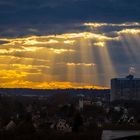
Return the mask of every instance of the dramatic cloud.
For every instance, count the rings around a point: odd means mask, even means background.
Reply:
[[[98,23],[94,22],[96,23],[84,23],[83,25],[96,28],[99,27],[109,26],[118,27],[129,27],[134,26],[132,27],[136,26],[139,26],[140,28],[140,23],[136,22],[128,22],[120,24],[110,23]]]
[[[24,26],[29,26],[29,31],[32,32],[39,32],[33,27],[31,27],[30,25],[40,26],[40,24],[44,24],[51,23],[49,24],[64,23],[69,22],[73,23],[76,21],[82,22],[95,20],[96,21],[116,22],[133,21],[139,21],[140,17],[139,12],[140,14],[140,1],[138,0],[133,1],[131,0],[69,0],[36,0],[5,0],[0,0],[0,9],[1,9],[0,13],[1,19],[0,24],[4,26],[5,25],[9,25],[12,27],[16,27],[17,25]]]
[[[139,43],[140,27],[139,22],[115,23],[99,23],[92,22],[77,25],[77,30],[74,32],[70,32],[60,34],[38,35],[31,35],[20,37],[12,38],[6,37],[0,38],[1,43],[0,46],[0,61],[1,75],[0,80],[4,87],[17,87],[16,85],[23,87],[44,88],[60,88],[68,87],[66,88],[75,87],[90,87],[93,85],[104,86],[109,86],[110,78],[117,76],[126,75],[129,67],[134,66],[138,69],[140,69],[139,60],[139,49],[140,51]],[[80,27],[84,27],[85,28],[80,31]],[[11,81],[11,84],[8,82]]]
[[[64,0],[0,0],[0,18],[1,16],[0,25],[0,70],[1,68],[0,81],[1,87],[22,87],[45,88],[53,88],[90,87],[94,87],[91,85],[106,86],[110,86],[110,78],[118,76],[124,76],[127,74],[129,67],[134,67],[137,69],[136,76],[140,76],[137,72],[140,71],[140,61],[139,59],[140,45],[139,41],[140,37],[140,0],[131,1],[133,0],[70,0],[72,1]]]

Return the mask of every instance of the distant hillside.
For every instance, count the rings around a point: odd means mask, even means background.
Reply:
[[[5,95],[3,94],[8,95],[24,95],[28,96],[33,95],[44,95],[42,96],[46,95],[47,97],[47,95],[56,94],[64,93],[69,94],[107,94],[111,91],[108,89],[30,89],[26,88],[28,89],[24,88],[0,88],[0,94]]]

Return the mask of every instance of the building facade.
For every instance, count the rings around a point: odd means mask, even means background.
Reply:
[[[133,75],[129,75],[125,78],[115,78],[111,79],[111,101],[120,100],[140,100],[140,78],[134,78],[134,76]]]

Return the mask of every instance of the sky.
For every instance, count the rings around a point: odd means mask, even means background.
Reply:
[[[140,47],[140,1],[138,0],[62,0],[0,0],[0,88],[37,88],[41,89],[66,88],[103,88],[110,87],[110,79],[116,77],[124,77],[129,74],[133,74],[137,77],[140,77],[140,61],[139,57]]]

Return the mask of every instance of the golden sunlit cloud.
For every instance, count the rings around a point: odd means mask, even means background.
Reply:
[[[98,23],[94,22],[96,23],[85,23],[82,25],[93,27],[97,28],[96,27],[108,26],[107,25],[109,24],[105,23]]]
[[[33,52],[44,48],[42,47],[37,47],[33,46],[35,47],[21,47],[24,49],[21,51],[29,51]]]
[[[32,39],[28,39],[30,40],[26,40],[24,44],[25,45],[41,45],[50,44],[54,44],[59,43],[59,41],[52,39],[51,39],[47,41],[39,41]]]
[[[0,54],[11,54],[17,52],[25,52],[29,51],[32,52],[42,49],[41,47],[23,47],[19,48],[14,48],[4,49],[0,49]]]
[[[138,22],[133,22],[119,23],[121,24],[117,23],[119,24],[107,23],[100,23],[92,22],[88,22],[90,23],[85,23],[82,25],[96,28],[106,26],[119,27],[127,27],[136,26],[140,26],[140,23]]]
[[[65,40],[64,42],[65,44],[69,44],[73,45],[75,42],[75,40]]]
[[[93,45],[100,47],[105,47],[106,45],[106,43],[104,42],[96,42],[98,43],[93,43]]]
[[[140,34],[140,29],[124,29],[122,30],[117,32],[117,34],[120,34],[118,35],[123,34],[135,34],[133,35],[138,34]]]
[[[20,64],[10,64],[12,67],[16,68],[20,69],[18,68],[23,69],[32,69],[34,67],[32,65],[28,65]]]
[[[8,64],[6,65],[14,64],[18,64],[33,65],[42,65],[46,66],[50,61],[45,59],[33,58],[32,59],[29,55],[28,58],[26,55],[25,57],[19,56],[5,55],[0,55],[0,64]]]
[[[33,82],[20,80],[16,80],[12,82],[2,83],[1,83],[0,87],[7,88],[7,87],[10,88],[14,88],[12,87],[19,88],[25,88],[40,89],[67,89],[72,88],[81,89],[85,88],[86,89],[108,89],[108,87],[104,87],[89,85],[79,85],[80,83],[64,82]]]
[[[60,44],[62,45],[67,44],[72,45],[77,41],[79,41],[79,39],[91,39],[91,40],[93,39],[99,41],[103,41],[112,40],[113,38],[106,36],[103,34],[99,34],[91,32],[82,32],[78,33],[73,33],[57,35],[53,36],[54,35],[42,36],[33,36],[22,38],[17,38],[13,39],[3,38],[0,39],[1,41],[5,41],[5,43],[0,45],[3,47],[16,47],[16,49],[19,49],[23,47],[25,48],[26,47],[31,47],[29,48],[33,47],[33,49],[36,47],[41,47],[41,48],[45,46],[43,45],[51,45]]]
[[[28,73],[26,72],[19,71],[21,72],[14,70],[0,70],[0,75],[1,79],[15,79],[22,78],[26,76],[27,76]]]

